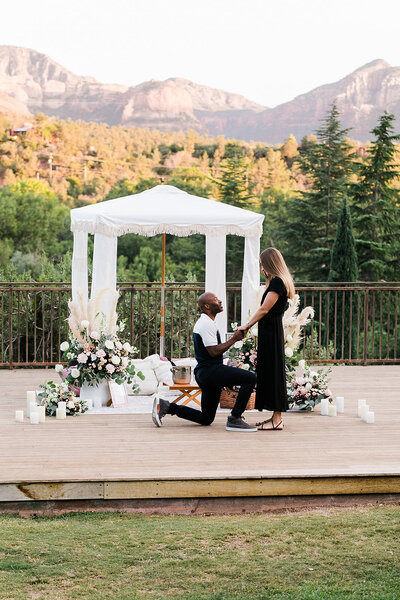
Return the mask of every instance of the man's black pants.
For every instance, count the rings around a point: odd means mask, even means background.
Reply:
[[[198,384],[202,391],[201,398],[201,410],[192,409],[192,408],[171,403],[169,413],[184,419],[204,425],[209,425],[214,421],[220,398],[220,394],[223,387],[241,386],[235,405],[231,412],[232,416],[236,417],[240,417],[245,410],[251,394],[255,387],[256,381],[256,375],[248,370],[222,365],[215,366],[198,368],[195,373],[195,377]]]

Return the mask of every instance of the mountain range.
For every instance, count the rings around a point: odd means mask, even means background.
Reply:
[[[376,125],[378,117],[386,110],[400,117],[400,67],[393,67],[383,60],[376,60],[361,67],[337,82],[324,85],[273,108],[264,107],[241,96],[179,78],[171,78],[164,81],[151,80],[132,87],[116,84],[104,84],[91,77],[76,75],[43,54],[31,49],[11,46],[0,46],[0,112],[26,118],[33,113],[41,112],[53,116],[119,125],[173,131],[193,129],[204,135],[223,135],[230,138],[258,141],[271,144],[283,142],[291,133],[299,140],[318,128],[331,103],[335,101],[341,114],[342,126],[352,128],[349,137],[364,142],[371,138],[370,130]]]

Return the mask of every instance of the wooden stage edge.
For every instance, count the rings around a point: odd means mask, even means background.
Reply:
[[[305,496],[359,495],[372,494],[400,494],[400,475],[392,475],[344,476],[243,478],[207,479],[140,480],[98,481],[28,482],[12,482],[0,484],[0,513],[2,503],[13,502],[25,502],[101,500],[105,501],[128,500],[183,499],[217,498]]]

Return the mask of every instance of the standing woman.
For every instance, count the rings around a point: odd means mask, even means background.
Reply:
[[[256,424],[259,430],[283,430],[282,412],[286,412],[288,408],[285,365],[284,338],[282,319],[287,303],[288,298],[292,299],[295,293],[293,279],[280,252],[275,248],[268,248],[260,254],[261,270],[265,276],[267,289],[263,295],[260,308],[250,319],[247,324],[238,328],[247,332],[249,328],[258,322],[257,377],[256,400],[255,407],[261,411],[265,409],[273,412],[272,417],[266,420]]]

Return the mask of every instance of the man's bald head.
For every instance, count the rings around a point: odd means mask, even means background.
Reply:
[[[216,295],[210,292],[206,292],[201,294],[198,300],[198,304],[201,311],[206,314],[210,316],[215,317],[216,313],[217,314],[223,311],[222,302]]]

